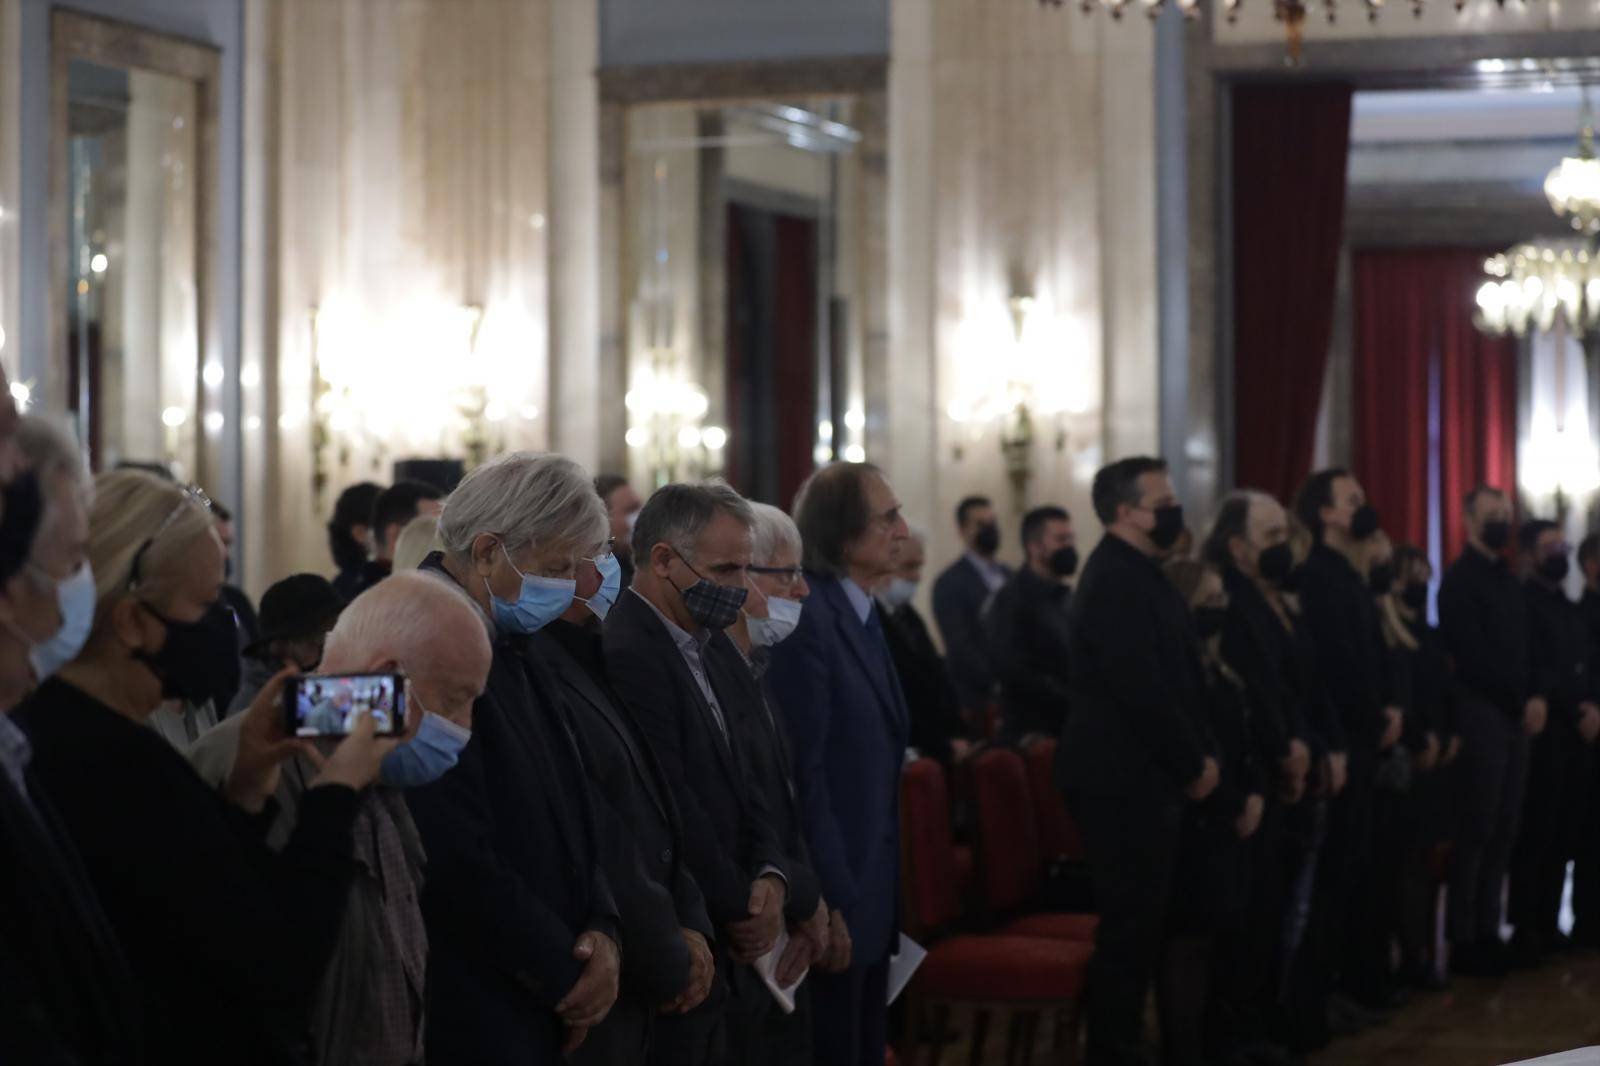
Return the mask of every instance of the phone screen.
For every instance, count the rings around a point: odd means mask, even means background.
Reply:
[[[404,676],[399,674],[356,674],[352,675],[311,675],[294,678],[285,688],[287,731],[297,737],[347,736],[361,713],[371,713],[379,734],[397,735],[403,731],[405,716]]]

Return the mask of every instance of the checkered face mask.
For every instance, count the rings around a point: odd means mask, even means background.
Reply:
[[[681,554],[674,552],[699,580],[686,589],[679,589],[674,585],[691,617],[697,625],[712,631],[721,631],[736,621],[747,597],[748,590],[745,586],[734,587],[719,585],[704,578]]]

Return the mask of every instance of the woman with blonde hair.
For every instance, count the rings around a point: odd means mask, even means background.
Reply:
[[[33,745],[33,774],[74,843],[137,980],[148,1061],[164,1063],[280,1062],[296,1053],[274,1037],[283,1019],[303,1010],[338,935],[352,868],[351,828],[360,790],[372,781],[395,741],[376,739],[370,718],[333,749],[302,803],[298,829],[280,854],[266,849],[262,814],[285,758],[310,748],[283,735],[280,674],[247,711],[237,757],[221,792],[208,788],[183,758],[143,723],[166,696],[193,696],[207,681],[216,655],[232,654],[232,620],[220,598],[225,556],[203,495],[136,471],[120,471],[99,477],[89,519],[88,555],[97,588],[93,625],[82,651],[30,697],[17,714]]]

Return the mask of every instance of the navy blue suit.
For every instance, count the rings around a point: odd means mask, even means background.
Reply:
[[[773,649],[767,681],[788,722],[806,833],[813,864],[829,906],[842,911],[853,942],[852,968],[844,975],[813,974],[817,1062],[881,1064],[884,1055],[886,962],[898,936],[899,851],[898,795],[900,773],[908,740],[908,712],[875,608],[864,625],[839,579],[807,574],[812,590],[795,633]]]

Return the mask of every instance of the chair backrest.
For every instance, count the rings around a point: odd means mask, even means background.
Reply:
[[[951,828],[949,800],[943,770],[937,761],[923,757],[903,768],[901,785],[902,871],[908,931],[921,934],[939,929],[960,917],[962,909]]]
[[[978,807],[979,839],[979,877],[984,903],[991,912],[1004,912],[1034,901],[1043,888],[1043,868],[1035,825],[1034,801],[1024,761],[1017,752],[1002,748],[990,748],[977,757],[974,766]]]
[[[1053,779],[1058,740],[1052,738],[1040,738],[1029,745],[1025,754],[1032,793],[1041,855],[1047,863],[1063,857],[1073,860],[1083,860],[1085,856],[1081,835]]]

